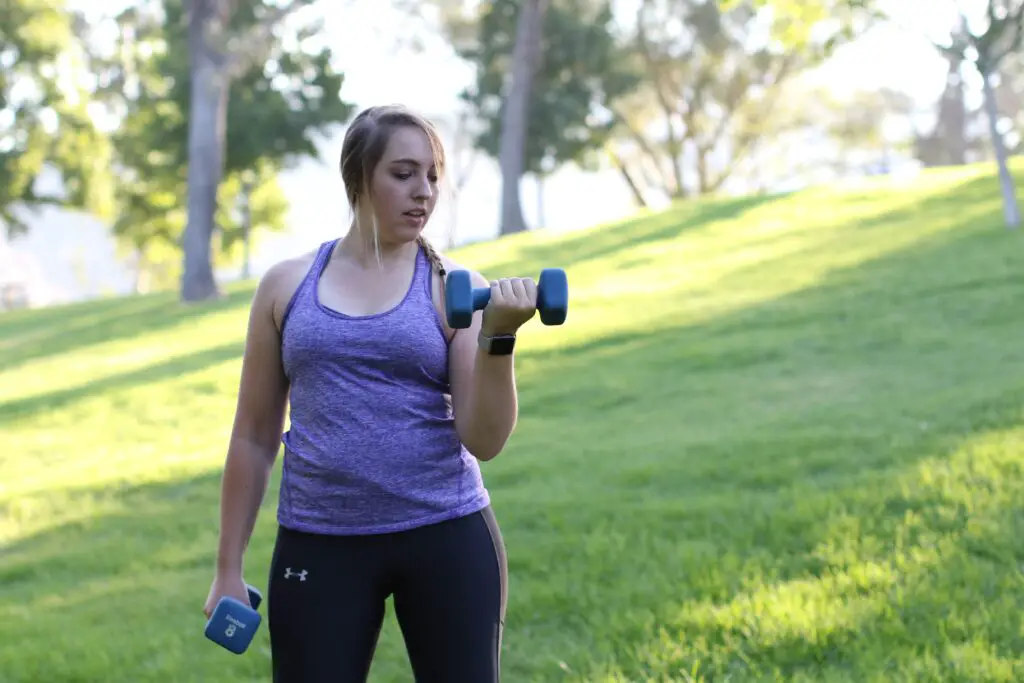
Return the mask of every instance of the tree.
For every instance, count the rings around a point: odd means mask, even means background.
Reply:
[[[885,88],[854,89],[839,95],[826,86],[793,83],[786,91],[783,112],[792,125],[792,133],[804,140],[790,140],[787,134],[771,141],[774,155],[765,161],[776,163],[786,179],[794,180],[803,174],[828,170],[840,176],[854,174],[887,172],[897,154],[910,152],[915,140],[914,118],[917,113],[913,99],[902,92]],[[794,147],[803,147],[808,150],[795,160],[789,151]]]
[[[718,4],[725,11],[731,11],[745,4],[756,10],[770,10],[773,17],[770,34],[775,41],[789,49],[802,50],[819,44],[826,52],[832,52],[835,48],[856,38],[877,22],[886,19],[885,15],[878,6],[877,0],[720,0]]]
[[[119,174],[118,217],[113,231],[164,286],[171,277],[187,282],[189,274],[181,272],[183,240],[186,246],[185,269],[189,265],[188,243],[189,210],[180,204],[194,175],[190,145],[192,87],[186,9],[182,0],[149,0],[136,4],[116,17],[119,38],[112,55],[94,65],[103,82],[102,98],[122,120],[113,137]],[[318,28],[306,25],[295,37],[298,48],[270,47],[262,60],[233,76],[229,86],[223,134],[224,157],[219,170],[210,235],[204,246],[211,279],[213,263],[231,260],[247,245],[250,230],[281,229],[287,207],[276,174],[298,156],[316,156],[313,136],[347,120],[353,107],[338,97],[344,78],[330,67],[330,50],[309,45]],[[256,15],[235,14],[236,31],[256,22]],[[241,196],[246,195],[246,217],[239,208]],[[167,262],[175,258],[178,268]]]
[[[1005,129],[1003,139],[1007,146],[1007,153],[1012,156],[1024,152],[1024,114],[1024,55],[1019,52],[1007,56],[1002,63],[999,73],[999,85],[995,88],[997,108],[1001,117],[1000,122]]]
[[[33,210],[47,205],[80,208],[101,216],[109,215],[111,209],[109,163],[110,148],[104,136],[87,112],[88,96],[81,83],[60,82],[59,68],[77,78],[81,77],[81,46],[75,37],[75,16],[54,0],[5,0],[0,17],[0,131],[0,219],[9,237],[25,232],[29,226],[17,208]],[[48,166],[61,176],[62,192],[39,194],[38,180]]]
[[[183,239],[184,255],[180,297],[185,301],[203,300],[218,295],[210,257],[214,230],[218,190],[225,170],[225,154],[228,147],[229,109],[233,85],[254,69],[297,66],[290,76],[303,82],[289,96],[285,126],[274,131],[275,145],[306,133],[303,126],[341,123],[349,116],[349,108],[338,100],[336,76],[329,67],[331,50],[324,46],[311,58],[298,50],[286,52],[274,43],[274,33],[293,12],[313,4],[316,0],[292,0],[283,4],[229,0],[184,0],[187,20],[187,53],[189,57],[188,162],[188,217]],[[304,114],[314,117],[316,124],[303,119]],[[304,36],[308,41],[316,32],[312,29]],[[239,133],[249,136],[253,132],[242,129]]]
[[[504,197],[502,215],[502,235],[524,229],[517,185],[525,172],[542,179],[569,161],[590,167],[612,133],[615,123],[607,108],[638,85],[641,79],[611,33],[613,18],[610,3],[581,0],[553,0],[548,9],[540,38],[541,57],[532,78],[531,91],[524,120],[529,123],[521,154],[511,151],[511,133],[518,135],[512,95],[516,67],[515,52],[527,7],[521,0],[497,0],[489,4],[478,22],[479,39],[459,53],[476,66],[476,82],[462,94],[484,125],[475,142],[480,149],[503,163]]]
[[[827,61],[837,46],[860,30],[856,21],[837,21],[834,27],[802,4],[793,15],[763,1],[732,0],[724,5],[704,0],[642,0],[638,3],[632,45],[647,74],[643,87],[614,107],[621,138],[632,148],[627,156],[637,157],[669,198],[715,192],[727,181],[738,164],[756,154],[764,143],[795,123],[780,113],[786,85],[799,73]],[[818,22],[830,31],[818,30]]]
[[[945,165],[962,165],[967,163],[968,155],[968,110],[963,75],[963,57],[953,54],[947,54],[948,69],[945,88],[936,104],[937,114],[935,127],[931,134],[920,138],[918,145],[919,157],[926,166]]]
[[[501,114],[501,130],[498,159],[502,177],[502,197],[500,234],[505,235],[527,230],[522,212],[520,190],[520,181],[526,169],[530,103],[534,87],[534,78],[543,60],[542,37],[545,16],[551,0],[521,0],[522,5],[517,14],[517,23],[511,57],[510,81]]]
[[[1018,228],[1021,220],[1013,179],[1008,168],[1006,146],[999,128],[999,116],[994,82],[1001,65],[1008,55],[1019,52],[1024,41],[1024,0],[988,0],[985,13],[984,30],[975,33],[970,30],[966,16],[961,11],[959,27],[953,31],[947,44],[936,44],[937,49],[951,58],[972,61],[982,80],[983,98],[993,150],[996,158],[1006,226],[1010,228]]]
[[[481,154],[475,143],[481,123],[474,115],[470,106],[463,101],[451,117],[443,116],[431,117],[438,126],[449,135],[450,147],[447,152],[447,183],[450,190],[449,203],[449,228],[445,243],[448,249],[454,249],[458,242],[458,221],[460,194],[472,176],[473,170]]]
[[[926,167],[957,165],[977,162],[989,157],[987,141],[989,137],[984,105],[976,108],[968,105],[964,78],[965,62],[961,56],[946,53],[945,57],[948,64],[946,86],[935,105],[935,124],[929,132],[918,133],[914,150],[916,158]]]
[[[959,4],[954,2],[958,19],[946,40],[937,42],[929,39],[929,43],[953,64],[972,64],[982,80],[983,104],[992,148],[997,164],[1000,188],[1003,200],[1004,216],[1007,227],[1016,229],[1020,224],[1020,214],[1013,181],[1007,165],[1008,153],[1006,143],[1000,130],[1000,120],[997,87],[1001,66],[1013,64],[1024,43],[1024,0],[986,0],[981,9],[979,26],[972,30],[969,20]],[[904,30],[913,35],[919,35],[916,29],[904,26]],[[890,15],[886,18],[896,26],[902,23]]]

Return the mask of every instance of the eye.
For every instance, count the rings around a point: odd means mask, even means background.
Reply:
[[[394,174],[394,178],[395,177],[401,180],[405,180],[411,177],[412,173],[408,172],[398,172]]]

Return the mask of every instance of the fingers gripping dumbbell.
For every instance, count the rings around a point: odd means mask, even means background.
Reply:
[[[249,646],[262,620],[257,610],[262,601],[262,596],[258,590],[252,586],[247,585],[250,607],[231,597],[223,597],[218,603],[206,625],[204,632],[207,638],[236,654],[242,654]]]
[[[473,288],[471,274],[465,270],[457,270],[449,273],[446,278],[445,291],[445,305],[447,322],[452,329],[468,328],[471,324],[473,313],[486,307],[490,299],[491,288]],[[537,310],[544,325],[562,325],[567,317],[568,297],[567,278],[564,269],[549,268],[542,270],[537,287]]]

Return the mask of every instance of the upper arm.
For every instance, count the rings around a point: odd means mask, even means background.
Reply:
[[[282,299],[286,302],[294,288],[291,284],[293,267],[288,263],[281,263],[272,267],[261,279],[257,287],[250,309],[232,437],[249,441],[269,453],[276,455],[282,433],[287,402],[288,382],[282,365],[280,328],[278,322]]]
[[[459,416],[467,413],[466,405],[469,400],[478,345],[478,337],[482,321],[482,311],[474,311],[470,327],[456,330],[449,328],[444,318],[443,298],[437,298],[438,311],[442,321],[442,326],[449,340],[449,380],[456,423],[459,424]],[[490,288],[490,282],[478,272],[470,271],[473,288]],[[447,272],[455,270],[469,270],[462,266],[442,256]]]
[[[449,375],[454,414],[458,426],[458,416],[467,414],[467,403],[471,398],[470,394],[473,383],[473,376],[478,348],[478,338],[482,321],[482,311],[474,311],[470,327],[457,330],[452,339],[449,350]],[[478,273],[471,272],[474,288],[489,287],[489,282]]]

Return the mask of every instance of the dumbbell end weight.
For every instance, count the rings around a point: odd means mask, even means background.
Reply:
[[[247,585],[250,607],[238,600],[230,597],[224,597],[218,603],[206,625],[204,633],[207,638],[235,654],[243,654],[250,644],[262,620],[261,615],[256,611],[262,601],[262,596],[256,588]]]
[[[262,602],[262,595],[259,590],[252,586],[247,584],[247,591],[250,605],[253,610],[257,610]]]
[[[568,305],[568,285],[565,271],[557,268],[547,268],[542,270],[538,283],[537,307],[542,323],[546,325],[561,325],[566,321]]]
[[[453,329],[461,329],[468,328],[471,324],[474,311],[484,308],[489,300],[490,289],[473,289],[471,275],[467,270],[456,270],[448,273],[445,282],[445,312],[448,325]]]

